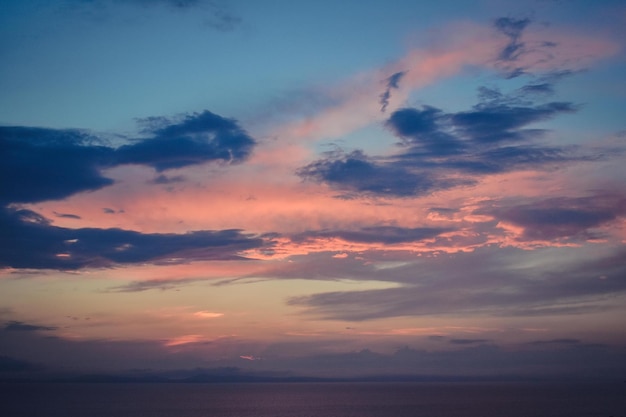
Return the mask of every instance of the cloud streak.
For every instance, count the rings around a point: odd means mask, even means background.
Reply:
[[[381,112],[385,112],[389,104],[389,101],[391,97],[391,90],[399,88],[399,83],[406,73],[407,72],[401,71],[402,72],[397,72],[393,74],[386,79],[386,88],[384,92],[380,96]]]
[[[250,249],[263,247],[267,244],[262,238],[245,234],[238,230],[204,231],[197,231],[184,234],[144,234],[133,231],[118,229],[95,229],[91,228],[71,229],[53,226],[43,217],[31,211],[4,208],[0,213],[0,223],[3,229],[2,244],[3,250],[0,255],[0,267],[72,270],[90,267],[105,267],[117,264],[189,262],[193,260],[225,260],[242,259],[241,253]]]
[[[477,314],[499,316],[527,316],[558,314],[578,314],[614,308],[605,297],[611,294],[623,294],[626,290],[626,263],[618,259],[624,255],[622,250],[607,254],[602,258],[573,262],[560,266],[548,264],[530,268],[517,268],[537,255],[518,250],[505,250],[493,247],[480,249],[469,253],[441,254],[427,263],[417,261],[400,263],[385,269],[386,278],[404,284],[397,288],[348,292],[331,292],[291,298],[290,305],[304,307],[306,313],[322,318],[336,320],[359,321],[406,316],[428,316]],[[372,265],[357,272],[363,278],[377,274],[377,269]]]

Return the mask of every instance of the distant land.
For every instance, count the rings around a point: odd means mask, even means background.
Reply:
[[[36,382],[59,383],[294,383],[365,382],[467,382],[588,382],[592,381],[615,382],[626,382],[615,378],[586,377],[566,375],[536,376],[516,375],[419,375],[377,374],[347,377],[321,377],[291,374],[286,372],[249,372],[236,367],[222,367],[220,368],[199,368],[188,370],[160,371],[142,370],[130,370],[126,372],[110,373],[53,373],[41,372],[0,375],[0,383],[25,383]]]

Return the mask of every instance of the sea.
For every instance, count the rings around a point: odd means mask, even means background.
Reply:
[[[534,382],[492,383],[465,382],[461,383],[425,383],[421,382],[383,383],[364,382],[354,383],[171,383],[0,383],[0,416],[7,417],[240,417],[609,417],[626,417],[626,383],[620,381],[615,383],[538,383]]]

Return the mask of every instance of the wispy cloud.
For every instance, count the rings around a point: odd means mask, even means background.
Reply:
[[[382,121],[384,113],[388,108],[395,110],[405,105],[412,92],[446,78],[460,73],[472,67],[500,72],[505,78],[522,74],[542,77],[549,73],[578,71],[601,59],[615,54],[619,49],[619,45],[608,39],[532,25],[532,20],[515,18],[497,18],[493,26],[488,27],[467,23],[457,23],[440,29],[429,47],[411,49],[401,58],[381,69],[364,72],[333,87],[329,90],[321,89],[318,93],[329,97],[330,104],[312,116],[283,125],[271,132],[272,136],[314,140],[331,139],[355,131],[364,126]],[[384,90],[380,93],[380,80],[385,80]]]
[[[236,29],[242,23],[242,18],[231,11],[228,7],[221,3],[211,0],[64,0],[62,4],[62,10],[67,11],[76,11],[85,13],[93,18],[101,18],[115,12],[114,8],[125,7],[138,7],[146,9],[160,8],[164,8],[172,12],[184,12],[200,14],[202,16],[204,25],[215,30],[226,32]]]
[[[16,321],[10,321],[5,324],[4,331],[29,331],[27,332],[36,331],[49,331],[56,330],[56,327],[45,326],[30,324],[22,322]]]
[[[388,105],[389,105],[389,101],[391,97],[391,90],[399,88],[399,83],[406,72],[402,71],[401,72],[397,72],[393,74],[386,79],[386,89],[380,96],[381,112],[385,112]]]
[[[441,254],[427,262],[416,261],[401,263],[397,266],[385,269],[385,278],[403,283],[402,287],[374,290],[324,293],[291,298],[290,305],[306,307],[305,311],[317,317],[355,321],[368,320],[385,317],[474,314],[501,316],[533,316],[539,314],[577,314],[611,308],[604,296],[610,294],[625,294],[626,282],[621,278],[626,272],[626,264],[617,260],[623,255],[622,251],[606,254],[603,258],[582,260],[561,265],[552,263],[529,268],[518,267],[535,258],[538,254],[520,250],[508,250],[490,247],[467,253]],[[363,265],[353,273],[364,279],[380,272],[372,266]],[[329,270],[328,276],[334,276]]]

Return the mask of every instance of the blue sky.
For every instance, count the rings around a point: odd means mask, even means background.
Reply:
[[[623,328],[625,279],[626,203],[624,170],[626,90],[624,48],[626,9],[621,1],[350,1],[340,2],[159,0],[5,1],[0,7],[0,225],[0,377],[77,372],[235,367],[250,371],[278,371],[301,375],[344,376],[381,373],[495,375],[616,375],[623,371],[626,337]]]

